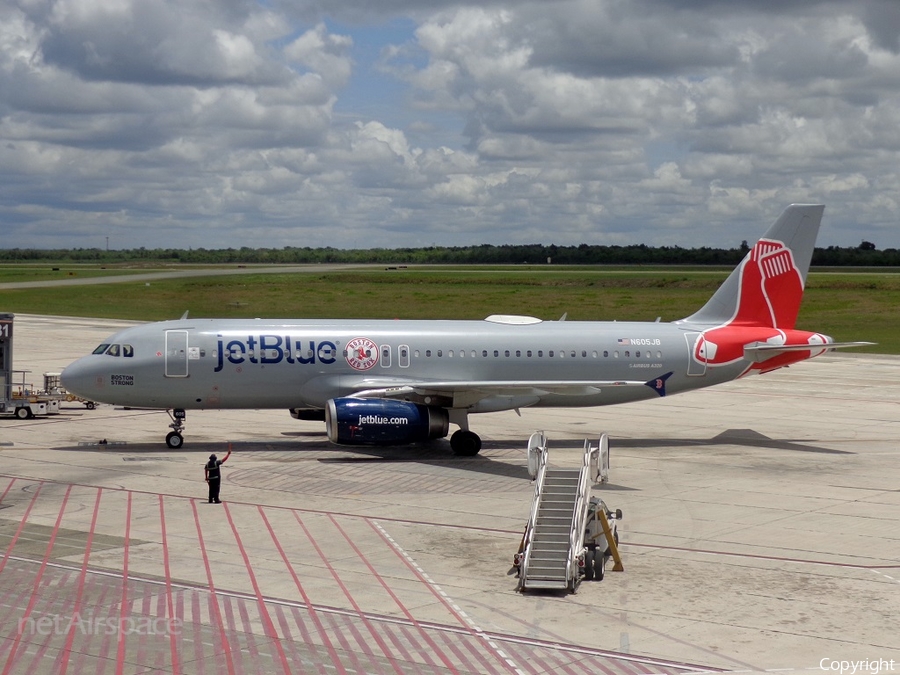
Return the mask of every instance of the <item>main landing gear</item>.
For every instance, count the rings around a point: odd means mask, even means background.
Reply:
[[[180,448],[183,444],[184,440],[182,434],[185,425],[186,413],[184,409],[175,409],[167,412],[173,422],[168,426],[173,430],[166,435],[166,443],[169,448],[176,449]]]

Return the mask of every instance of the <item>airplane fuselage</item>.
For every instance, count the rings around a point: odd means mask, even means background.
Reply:
[[[260,408],[323,408],[329,399],[352,395],[362,388],[399,386],[410,380],[511,382],[519,380],[531,383],[572,381],[571,390],[561,394],[536,388],[483,398],[467,408],[473,413],[532,406],[599,406],[659,396],[651,387],[588,386],[585,382],[647,381],[671,372],[665,388],[669,394],[716,384],[737,377],[751,365],[743,359],[714,368],[691,356],[700,331],[676,324],[640,322],[546,322],[520,323],[485,321],[226,320],[200,319],[156,323],[127,329],[109,338],[107,349],[84,358],[66,370],[66,387],[99,401],[139,407],[197,409]],[[87,382],[77,372],[90,372]]]

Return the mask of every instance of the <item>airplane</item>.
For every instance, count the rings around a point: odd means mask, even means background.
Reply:
[[[124,406],[167,410],[172,420],[166,442],[169,448],[182,447],[187,409],[288,409],[295,419],[324,421],[329,441],[344,445],[402,445],[447,437],[451,423],[459,427],[450,438],[451,451],[460,456],[475,456],[481,449],[481,438],[468,427],[470,414],[548,406],[563,407],[601,406],[650,399],[712,386],[752,374],[769,372],[840,348],[872,344],[865,342],[836,343],[830,336],[794,328],[824,205],[790,205],[700,310],[686,318],[671,322],[628,322],[546,321],[528,316],[492,315],[483,320],[349,320],[187,319],[152,323],[121,330],[65,369],[60,378],[65,389],[84,399]]]

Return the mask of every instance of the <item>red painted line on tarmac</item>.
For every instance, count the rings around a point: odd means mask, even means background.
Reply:
[[[53,529],[40,567],[32,590],[32,594],[22,619],[27,621],[36,603],[39,596],[40,583],[47,565],[50,556],[62,521],[63,516],[71,491],[71,485],[66,491]],[[10,652],[3,670],[3,675],[8,675],[16,659],[16,653],[20,644],[22,636],[21,632],[17,631],[15,639],[11,647]],[[20,530],[25,521],[20,522]]]
[[[422,583],[431,593],[448,611],[470,635],[474,636],[480,641],[487,641],[489,646],[507,670],[516,672],[519,668],[512,663],[509,656],[504,656],[499,649],[490,644],[490,638],[482,632],[474,629],[470,621],[464,618],[448,599],[440,594],[432,583],[427,580],[423,575],[401,551],[398,545],[389,540],[385,532],[379,529],[371,519],[367,518],[366,522],[382,539],[388,547]]]
[[[10,481],[10,482],[6,488],[0,496],[0,504],[2,504],[3,500],[6,496],[13,485],[16,481],[17,480],[14,476]]]
[[[448,635],[446,633],[439,635],[449,650],[454,653],[461,663],[466,664],[466,671],[471,672],[487,673],[491,675],[500,672],[482,657],[476,653],[476,660],[481,662],[481,665],[474,664],[462,651],[457,643]],[[467,642],[464,635],[462,642]]]
[[[78,581],[75,602],[75,611],[79,613],[82,602],[87,571],[99,510],[102,493],[102,488],[97,490],[97,494],[90,527],[86,541],[84,555],[81,570]],[[74,624],[70,623],[67,638],[61,654],[62,661],[60,665],[60,675],[65,675],[69,662],[69,655],[71,652],[74,639]]]
[[[352,672],[359,673],[367,673],[368,669],[361,664],[358,655],[358,651],[352,648],[346,637],[346,624],[352,620],[344,615],[339,616],[329,616],[327,617],[344,651],[348,656],[354,665]]]
[[[226,660],[227,672],[231,675],[235,675],[235,669],[232,656],[232,649],[227,637],[220,610],[215,586],[213,582],[210,563],[203,535],[195,499],[190,501],[193,513],[201,552],[205,568],[210,596],[210,603],[215,624],[219,627],[219,636],[222,650]]]
[[[291,675],[291,671],[280,640],[266,606],[250,561],[235,524],[227,502],[222,504],[230,526],[243,559],[256,596],[264,629],[276,648],[285,675]]]
[[[439,668],[437,661],[433,658],[432,654],[427,651],[416,638],[408,626],[402,624],[397,627],[408,642],[415,647],[417,655],[425,661],[426,663],[434,668]]]
[[[129,559],[130,535],[130,525],[132,509],[132,493],[128,491],[125,520],[122,584],[122,588],[119,621],[119,625],[123,625],[126,613],[128,598],[128,581]],[[124,632],[121,630],[117,636],[116,675],[122,675],[124,668],[125,646],[125,639]]]
[[[21,584],[20,591],[14,598],[4,597],[5,602],[10,606],[8,610],[1,623],[5,624],[9,617],[16,612],[18,606],[31,593],[31,589],[27,585]],[[13,643],[6,639],[0,640],[0,657],[4,654]],[[17,632],[24,630],[25,624],[21,623],[21,619],[17,617],[14,619],[17,623]]]
[[[237,610],[243,624],[242,629],[247,645],[247,650],[251,656],[252,662],[256,664],[258,669],[261,660],[261,656],[257,644],[255,632],[250,620],[247,604],[243,599],[236,599]]]
[[[31,510],[40,492],[44,482],[38,483],[38,488],[33,495],[31,500],[21,520],[19,525],[4,554],[3,560],[0,563],[0,572],[1,574],[17,541],[26,523]]]
[[[317,663],[318,669],[321,675],[327,675],[324,660],[319,658],[318,651],[312,636],[306,626],[306,622],[301,614],[301,610],[296,606],[289,606],[295,623],[300,633],[301,643],[309,646]],[[339,669],[344,672],[342,664],[332,660],[332,664],[336,670]]]
[[[101,667],[104,672],[107,661],[110,648],[111,637],[104,629],[104,634],[101,641],[99,653],[96,658],[98,663],[97,668],[97,673],[101,672]],[[77,650],[78,658],[76,662],[75,675],[81,675],[88,658],[88,649],[92,636],[87,635],[83,637],[83,647],[79,650]],[[107,595],[111,593],[114,587],[110,584],[104,586],[99,597],[96,602],[97,607],[103,607]],[[115,621],[116,620],[114,603],[107,611],[107,620]]]
[[[333,516],[329,516],[330,520],[362,562],[366,565],[370,572],[389,595],[398,607],[419,632],[424,640],[435,652],[451,673],[459,673],[458,668],[437,645],[431,637],[420,625],[417,620],[376,570],[369,560],[339,524]]]
[[[169,620],[168,626],[171,626],[176,617],[174,612],[172,594],[171,577],[165,517],[163,495],[158,495],[163,557],[166,586],[166,615]],[[170,643],[172,674],[176,675],[180,674],[181,669],[175,632],[174,630],[168,630]]]
[[[282,605],[275,605],[274,609],[285,640],[288,651],[289,650],[292,662],[295,668],[299,668],[303,658],[299,650],[299,645],[303,644],[294,638],[291,631],[289,622]],[[313,662],[318,661],[318,657],[312,644],[305,645],[312,650],[313,654],[316,654]],[[294,670],[295,673],[302,672],[306,669]]]
[[[138,636],[138,643],[136,651],[136,657],[135,661],[142,664],[147,662],[147,644],[148,636],[146,632],[141,632]],[[140,616],[150,616],[152,595],[147,587],[145,587],[143,597],[141,600],[141,605]],[[137,603],[137,599],[134,599],[133,603]]]
[[[346,673],[333,645],[308,595],[303,587],[278,538],[270,522],[266,516],[262,506],[258,506],[259,513],[276,547],[308,609],[309,613],[338,673]],[[312,647],[315,643],[309,642]]]
[[[61,578],[54,581],[45,581],[41,591],[41,595],[48,605],[55,607],[58,603],[60,609],[59,616],[64,616],[70,607],[74,606],[74,600],[69,593],[67,598],[59,598],[62,594],[62,589],[67,587],[70,575],[66,574]],[[41,662],[55,637],[52,632],[48,632],[43,642],[30,659],[25,675],[33,675],[39,668],[46,667]],[[55,585],[56,589],[51,598],[48,598],[48,590],[51,584]],[[37,644],[35,640],[31,640],[30,644],[32,648]]]
[[[321,548],[295,510],[293,515],[321,559],[363,623],[371,634],[385,658],[389,659],[395,671],[402,675],[402,671],[399,668],[392,654],[374,626],[369,620],[349,591]],[[365,641],[361,641],[365,653],[374,656]]]

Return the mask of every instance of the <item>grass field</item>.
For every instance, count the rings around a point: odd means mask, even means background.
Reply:
[[[40,314],[129,319],[148,321],[178,318],[188,309],[194,317],[369,318],[415,318],[480,319],[492,313],[525,314],[556,320],[565,312],[570,320],[674,320],[690,314],[703,305],[731,270],[554,268],[525,266],[505,268],[458,268],[428,267],[391,270],[380,268],[328,273],[252,274],[146,282],[140,281],[102,285],[0,290],[0,311]],[[869,352],[900,354],[900,273],[814,272],[810,274],[797,328],[825,332],[840,341],[863,340],[878,342]],[[46,269],[17,276],[8,268],[1,268],[0,282],[39,280]],[[121,269],[78,268],[77,276],[124,273]]]

